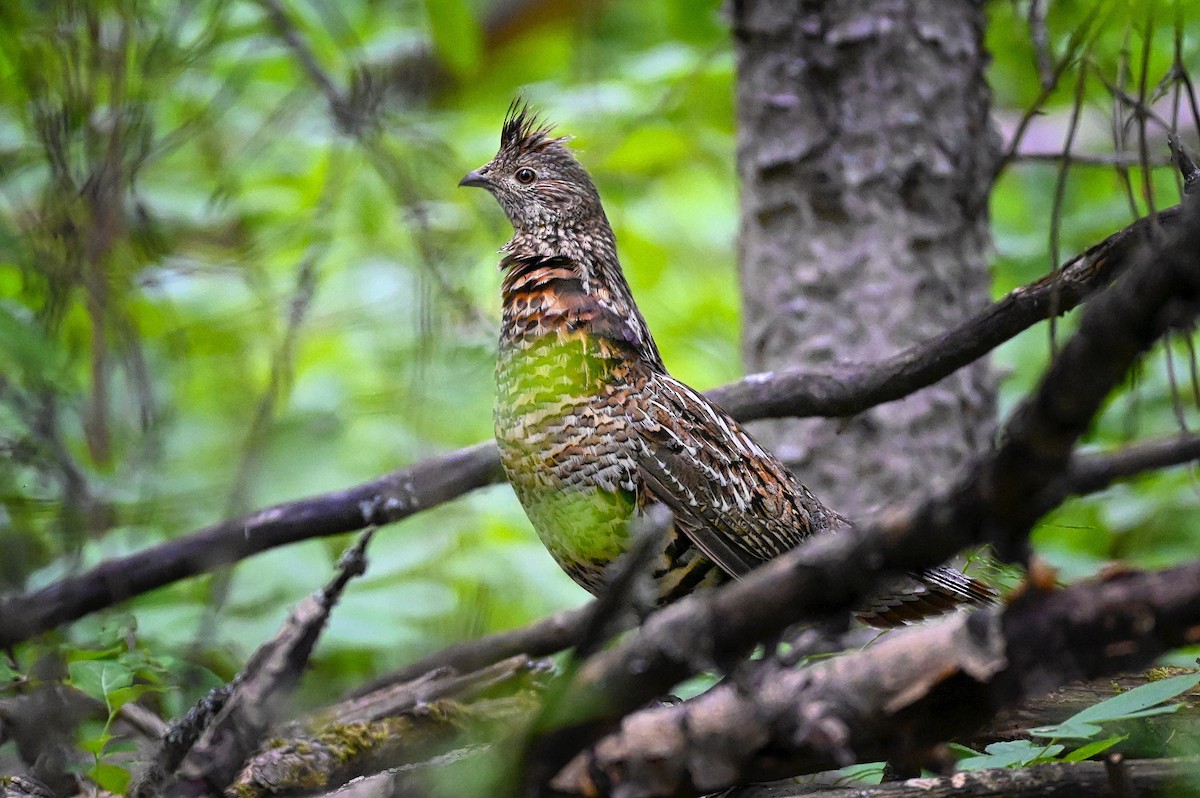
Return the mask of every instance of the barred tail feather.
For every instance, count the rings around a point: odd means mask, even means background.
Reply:
[[[995,604],[998,598],[995,590],[983,583],[953,568],[946,566],[938,566],[913,575],[902,583],[889,586],[887,590],[872,597],[866,606],[855,614],[866,624],[879,628],[889,628],[904,625],[948,612],[960,606]]]

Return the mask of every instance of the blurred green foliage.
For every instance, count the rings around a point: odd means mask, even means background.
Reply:
[[[0,10],[0,590],[23,590],[263,505],[347,486],[491,435],[492,374],[499,301],[496,251],[510,230],[488,197],[455,188],[462,174],[492,157],[504,108],[520,92],[570,134],[605,198],[635,293],[674,373],[702,389],[739,377],[733,62],[728,26],[717,2],[526,3],[222,0],[189,2],[10,0]],[[456,640],[518,625],[585,599],[539,544],[507,486],[496,486],[387,529],[373,542],[369,574],[352,584],[319,649],[307,700],[322,701],[374,673]],[[312,541],[259,555],[218,580],[195,579],[156,591],[18,652],[20,658],[65,640],[83,646],[101,626],[120,618],[150,651],[186,658],[227,677],[283,618],[290,604],[325,581],[346,539]],[[1091,573],[1111,558],[1158,566],[1200,551],[1196,484],[1191,471],[1174,469],[1061,508],[1038,531],[1038,549],[1071,579]],[[1011,165],[994,193],[997,295],[1046,272],[1058,168],[1041,162]],[[1072,168],[1058,216],[1064,258],[1130,221],[1125,179],[1111,166]],[[1040,93],[1023,5],[996,2],[991,9],[992,82],[999,115],[1008,128]],[[1159,352],[1104,416],[1090,444],[1108,446],[1177,428],[1163,356]],[[1088,64],[1113,81],[1129,51],[1135,88],[1145,14],[1141,5],[1104,4]],[[1034,384],[1051,348],[1041,327],[1000,350],[996,362],[1007,371],[1005,408]],[[1166,3],[1153,19],[1152,85],[1171,64],[1174,16]],[[1094,4],[1052,3],[1051,46],[1059,53]],[[1080,70],[1072,66],[1046,104],[1047,119],[1064,127]],[[1093,122],[1111,111],[1111,95],[1099,78],[1088,77],[1086,109]],[[1169,168],[1155,173],[1157,206],[1173,205],[1178,194]],[[1183,343],[1174,346],[1176,378],[1188,384],[1192,355]],[[1183,62],[1197,65],[1195,37],[1184,41]],[[1088,151],[1112,152],[1112,143],[1092,138]],[[197,693],[167,698],[176,712]],[[1138,194],[1140,171],[1127,175]]]

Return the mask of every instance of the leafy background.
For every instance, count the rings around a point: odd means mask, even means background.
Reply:
[[[632,286],[674,373],[702,390],[739,378],[733,59],[727,22],[717,2],[616,0],[599,4],[296,0],[78,3],[13,0],[0,6],[0,570],[0,589],[23,590],[263,505],[345,487],[490,436],[492,371],[499,306],[496,251],[510,231],[490,197],[456,188],[458,178],[493,155],[504,108],[520,92],[569,133],[605,198]],[[351,586],[320,647],[303,699],[315,705],[377,673],[453,641],[519,625],[586,598],[543,552],[507,486],[496,486],[382,530],[371,547],[371,571]],[[175,584],[20,648],[12,665],[24,670],[46,651],[96,652],[120,639],[146,653],[142,668],[167,684],[163,709],[175,714],[271,635],[291,604],[324,583],[348,538],[310,541],[260,555],[220,575]],[[1076,163],[1056,211],[1057,164],[1021,160],[1007,168],[993,195],[995,294],[1037,278],[1049,269],[1053,218],[1065,258],[1122,226],[1146,208],[1139,170]],[[1114,559],[1160,567],[1200,551],[1195,470],[1175,468],[1069,503],[1045,521],[1036,534],[1037,551],[1069,580],[1092,574]],[[1098,75],[1116,81],[1125,55],[1135,85],[1148,30],[1150,86],[1173,65],[1176,5],[1057,2],[1047,20],[1055,53],[1098,12],[1083,67],[1070,67],[1029,130],[1029,148],[1060,150],[1079,76],[1086,76],[1080,150],[1112,155],[1112,95]],[[1124,396],[1113,401],[1087,443],[1105,448],[1195,423],[1191,348],[1173,344],[1174,394],[1164,352],[1150,356]],[[999,126],[1010,133],[1041,93],[1023,3],[989,3],[990,74]],[[1034,383],[1052,349],[1045,325],[1000,349],[1006,411]],[[1175,204],[1178,183],[1165,166],[1153,174],[1157,207]],[[1198,44],[1193,34],[1182,39],[1182,64],[1195,68]],[[1161,131],[1152,130],[1151,154],[1165,154]]]

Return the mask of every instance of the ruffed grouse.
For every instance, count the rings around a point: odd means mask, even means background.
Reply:
[[[815,534],[835,530],[847,521],[828,508],[721,408],[668,374],[653,338],[634,301],[616,255],[614,236],[592,181],[564,143],[524,105],[514,101],[503,124],[500,150],[490,162],[466,175],[459,185],[484,187],[498,200],[515,229],[501,253],[503,308],[495,408],[495,431],[505,472],[540,537],[558,564],[583,587],[597,595],[605,588],[606,569],[629,545],[628,520],[651,502],[661,502],[672,511],[674,523],[664,539],[653,573],[660,604],[739,576]],[[860,617],[884,626],[991,597],[990,589],[951,568],[935,568],[920,575],[921,587],[882,601]]]

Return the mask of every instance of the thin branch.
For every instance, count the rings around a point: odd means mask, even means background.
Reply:
[[[1145,28],[1143,34],[1142,49],[1138,85],[1138,108],[1148,108],[1150,100],[1148,95],[1149,63],[1153,40],[1154,24],[1154,3],[1148,3],[1145,7]],[[1148,166],[1149,150],[1145,115],[1138,113],[1137,118],[1137,140],[1139,157],[1142,168],[1142,188],[1143,198],[1149,209],[1149,215],[1152,219],[1157,217],[1157,203],[1155,203],[1151,171]],[[1164,121],[1165,129],[1169,131],[1175,129]]]
[[[1064,202],[1068,177],[1072,163],[1072,150],[1085,97],[1086,78],[1087,70],[1080,70],[1077,76],[1074,98],[1068,127],[1062,153],[1063,158],[1058,170],[1052,203],[1049,248],[1051,274],[1057,270],[1060,262],[1061,211]],[[1058,298],[1056,294],[1052,298],[1052,310],[1048,331],[1052,354],[1057,348]]]
[[[1110,80],[1099,69],[1093,69],[1094,73],[1104,84],[1118,105],[1128,107],[1136,117],[1153,121],[1160,126],[1162,130],[1168,131],[1172,129],[1170,123],[1164,119],[1153,109],[1123,89],[1116,83]],[[1124,150],[1123,141],[1118,142],[1120,150]],[[1145,163],[1139,155],[1139,163]]]
[[[1183,33],[1185,25],[1184,4],[1177,1],[1173,35],[1173,71],[1188,97],[1194,131],[1200,132],[1200,107],[1197,102],[1197,98],[1193,83],[1183,57]],[[1178,128],[1173,118],[1171,130],[1175,132]],[[1177,112],[1177,103],[1172,112]]]
[[[317,537],[356,531],[368,526],[392,523],[459,496],[468,491],[499,481],[502,475],[494,442],[487,442],[417,463],[356,487],[277,505],[238,519],[222,522],[169,542],[123,558],[108,560],[85,572],[24,595],[0,597],[0,649],[133,596],[282,545]]]
[[[1071,310],[1116,276],[1132,248],[1150,233],[1149,220],[1143,218],[1063,265],[1059,272],[1017,289],[982,312],[945,333],[884,360],[869,364],[840,364],[820,373],[798,370],[752,375],[728,386],[707,393],[740,421],[775,417],[848,416],[885,402],[899,399],[950,374],[1050,315],[1056,308],[1060,312]],[[1159,224],[1173,228],[1181,222],[1178,206],[1159,213]]]
[[[266,14],[271,24],[295,56],[309,78],[325,98],[332,116],[341,124],[345,121],[347,112],[347,101],[334,81],[320,64],[314,52],[289,16],[285,8],[279,0],[256,0]]]
[[[1020,146],[1025,133],[1033,119],[1041,113],[1041,108],[1053,93],[1061,77],[1077,60],[1082,49],[1089,44],[1090,32],[1096,24],[1099,16],[1100,6],[1095,6],[1071,35],[1062,57],[1060,58],[1048,80],[1043,79],[1040,94],[1025,112],[1018,124],[1007,151],[997,162],[993,171],[993,177],[1000,175],[1014,158]]]
[[[1014,155],[1014,162],[1044,162],[1057,163],[1069,160],[1071,164],[1076,166],[1125,167],[1143,164],[1140,157],[1134,154],[1118,152],[1112,153],[1087,153],[1055,151],[1020,151]],[[1168,157],[1151,158],[1148,162],[1149,166],[1162,167],[1172,165]]]
[[[317,289],[319,264],[327,253],[331,239],[326,220],[332,217],[333,202],[343,181],[344,169],[338,168],[336,148],[331,148],[329,157],[335,162],[326,179],[310,226],[318,232],[317,240],[308,246],[296,270],[295,285],[288,304],[284,331],[270,361],[270,371],[267,384],[260,396],[243,440],[224,514],[228,518],[244,513],[252,506],[249,501],[279,404],[285,396],[292,380],[298,343]],[[198,649],[203,641],[211,641],[219,617],[227,602],[232,581],[232,570],[224,569],[217,572],[208,587],[204,614],[194,637],[193,650]]]
[[[1038,72],[1040,84],[1043,90],[1053,89],[1056,84],[1056,78],[1053,57],[1050,49],[1049,38],[1046,21],[1047,7],[1047,0],[1031,0],[1028,11],[1027,22],[1030,32],[1030,38],[1034,48],[1035,62]]]
[[[1176,374],[1174,359],[1172,348],[1168,342],[1163,351],[1168,387],[1173,411],[1177,425],[1182,433],[1189,432],[1183,398]]]
[[[395,684],[409,682],[429,672],[447,668],[462,673],[474,671],[519,654],[538,657],[554,654],[576,645],[580,639],[586,622],[592,611],[591,602],[584,606],[563,611],[518,629],[489,635],[443,648],[386,675],[367,683],[355,691],[351,696],[361,696]]]
[[[1160,469],[1200,461],[1200,435],[1190,434],[1142,442],[1124,447],[1112,453],[1080,455],[1075,458],[1064,478],[1069,486],[1067,490],[1077,496],[1105,489],[1117,481]]]
[[[1183,147],[1177,135],[1173,132],[1168,134],[1168,144],[1171,150],[1172,160],[1182,177],[1185,195],[1192,193],[1200,182],[1200,169]]]

